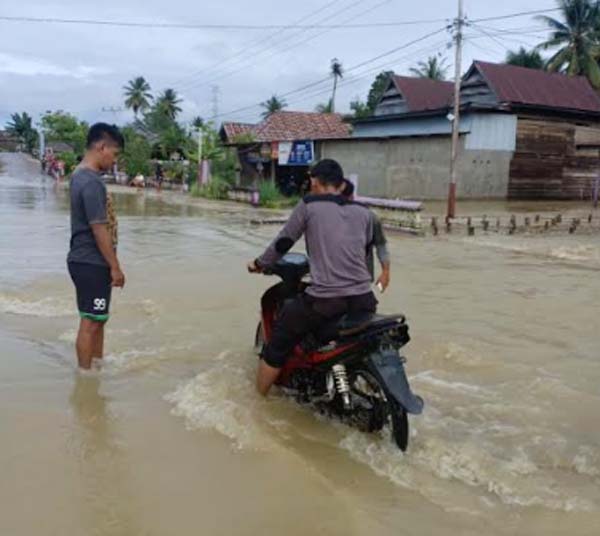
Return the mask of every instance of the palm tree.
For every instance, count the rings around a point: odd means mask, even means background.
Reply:
[[[171,89],[167,89],[157,98],[157,107],[164,115],[170,119],[174,120],[177,116],[182,110],[179,105],[182,101],[178,96],[175,90]]]
[[[204,122],[203,118],[200,116],[196,116],[192,121],[191,123],[194,128],[198,129],[203,127],[205,123]]]
[[[126,108],[132,109],[136,118],[139,111],[143,111],[149,108],[150,102],[153,98],[152,94],[150,92],[151,88],[145,78],[140,76],[128,82],[128,85],[123,88],[125,92],[124,95],[126,97],[125,104]]]
[[[260,106],[266,110],[262,114],[263,119],[266,119],[270,115],[276,112],[283,110],[287,105],[286,101],[277,97],[278,96],[274,95],[267,100],[261,103]]]
[[[31,152],[37,142],[38,138],[37,132],[34,128],[31,116],[25,112],[21,113],[15,113],[11,115],[11,121],[6,124],[6,131],[10,134],[18,138],[26,147],[29,152]]]
[[[330,72],[334,80],[332,96],[330,100],[330,112],[333,113],[335,112],[335,102],[338,80],[339,79],[343,78],[344,71],[341,62],[336,58],[331,59],[331,70]]]
[[[537,47],[544,50],[559,48],[547,63],[547,70],[554,72],[563,72],[571,76],[582,75],[586,76],[595,88],[600,88],[600,68],[597,61],[600,56],[600,46],[598,42],[598,32],[600,25],[600,5],[597,1],[589,0],[558,0],[562,21],[549,16],[538,16],[537,18],[547,24],[551,31],[551,37]]]
[[[538,50],[528,50],[524,47],[520,47],[519,51],[508,51],[506,58],[506,64],[534,69],[544,69],[545,63],[543,58]]]
[[[410,69],[410,73],[419,78],[426,78],[439,81],[442,81],[446,79],[448,68],[446,64],[446,59],[438,55],[431,56],[425,61],[421,61],[417,63],[417,66]]]
[[[331,99],[326,103],[322,103],[318,104],[315,108],[315,111],[319,113],[333,113],[333,102]]]

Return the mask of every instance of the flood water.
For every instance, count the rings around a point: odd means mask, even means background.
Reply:
[[[408,453],[402,455],[386,437],[366,435],[316,416],[279,396],[260,401],[252,390],[256,358],[251,348],[261,292],[273,281],[245,273],[245,261],[256,256],[278,229],[250,226],[251,209],[203,203],[187,206],[144,194],[116,194],[120,223],[120,252],[128,283],[114,295],[103,370],[83,376],[76,372],[73,346],[77,321],[73,290],[65,268],[69,221],[67,193],[39,175],[37,166],[20,156],[2,154],[3,170],[0,180],[0,534],[14,536],[205,535],[597,535],[600,525],[600,236],[565,236],[389,237],[394,261],[392,287],[381,300],[382,312],[406,312],[414,339],[406,350],[413,387],[427,401],[425,415],[411,419],[412,435]]]

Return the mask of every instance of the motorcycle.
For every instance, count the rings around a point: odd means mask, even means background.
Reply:
[[[277,382],[285,394],[292,396],[301,404],[312,406],[321,412],[368,433],[378,432],[389,425],[393,439],[402,452],[407,449],[409,438],[408,414],[419,415],[424,409],[423,399],[412,393],[404,367],[407,360],[398,353],[410,340],[408,323],[403,315],[388,316],[364,314],[343,316],[340,320],[321,327],[317,333],[311,333],[298,345],[282,370]],[[303,293],[309,284],[306,279],[310,272],[308,256],[297,253],[289,253],[272,267],[263,270],[264,275],[276,275],[282,280],[268,289],[261,298],[261,319],[256,329],[255,346],[259,354],[272,335],[273,326],[284,303]]]

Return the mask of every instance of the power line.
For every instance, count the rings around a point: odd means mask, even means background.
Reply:
[[[446,31],[448,27],[444,27],[433,32],[428,33],[421,37],[408,42],[400,46],[378,55],[368,60],[366,60],[347,69],[346,70],[347,73],[374,62],[382,58],[386,57],[432,37]],[[307,89],[321,84],[329,80],[329,76],[327,78],[316,81],[291,91],[279,95],[280,98],[284,98],[294,94],[303,92]],[[211,120],[226,116],[235,114],[256,108],[260,106],[260,103],[242,107],[228,112],[222,113],[218,116],[210,118]]]
[[[475,23],[509,19],[532,15],[537,15],[560,11],[562,8],[550,8],[546,9],[527,11],[504,15],[496,16],[474,19],[470,19],[469,22]]]
[[[49,24],[67,24],[113,26],[122,27],[169,29],[182,29],[231,30],[306,29],[354,29],[384,27],[394,27],[438,23],[443,22],[447,19],[425,19],[389,22],[342,24],[329,24],[325,25],[319,24],[304,25],[298,24],[255,24],[179,23],[124,21],[93,19],[69,19],[46,17],[0,16],[0,20],[8,22],[40,23]]]
[[[72,19],[49,17],[5,16],[0,16],[0,20],[7,22],[42,23],[47,24],[72,24],[147,28],[168,29],[179,29],[238,30],[293,29],[342,29],[381,28],[440,23],[449,20],[446,18],[366,23],[321,25],[317,24],[308,25],[296,24],[236,24],[148,22],[121,20],[83,19]],[[526,11],[504,15],[474,19],[470,22],[483,22],[516,18],[524,16],[542,14],[559,11],[561,8],[548,8],[546,9]]]
[[[212,81],[223,79],[238,73],[250,67],[256,63],[256,57],[261,55],[271,49],[272,53],[268,54],[262,61],[272,57],[286,52],[329,32],[330,30],[327,30],[310,36],[294,43],[290,46],[281,50],[277,50],[271,46],[260,52],[253,57],[251,62],[246,65],[243,65],[231,71],[222,74],[213,79]],[[353,15],[345,20],[344,23],[357,19],[377,9],[392,0],[385,0],[359,13]],[[195,83],[185,88],[187,90],[198,86],[203,87],[211,83],[211,80],[197,84]],[[345,8],[346,11],[356,6],[365,0],[357,0]],[[340,10],[327,17],[325,20],[332,18],[344,10]],[[305,32],[301,31],[294,35],[299,35]]]
[[[205,75],[208,72],[214,71],[213,75],[225,68],[223,65],[243,56],[254,49],[259,48],[264,43],[270,42],[287,31],[286,28],[275,32],[261,39],[255,40],[242,46],[239,51],[231,56],[227,57],[207,68],[200,71],[197,71],[176,81],[173,85],[179,85],[190,81],[201,74]],[[304,22],[328,9],[343,0],[332,0],[320,9],[311,12],[307,15],[293,22],[290,26]]]

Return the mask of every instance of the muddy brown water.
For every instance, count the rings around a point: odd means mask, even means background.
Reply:
[[[381,299],[381,311],[407,313],[414,340],[406,350],[413,388],[427,400],[426,414],[412,420],[411,450],[402,456],[385,437],[365,435],[321,418],[281,397],[260,401],[253,392],[254,357],[252,343],[260,293],[273,281],[245,274],[245,261],[256,255],[277,230],[248,225],[253,211],[238,206],[201,203],[189,206],[147,194],[118,194],[122,259],[129,283],[115,295],[104,368],[99,372],[81,376],[75,370],[73,352],[76,322],[73,291],[64,268],[69,229],[67,196],[23,156],[2,154],[4,169],[0,184],[0,535],[245,535],[264,534],[391,535],[457,534],[472,535],[596,535],[600,526],[600,240],[598,236],[458,236],[431,238],[389,237],[394,260],[392,288]]]

